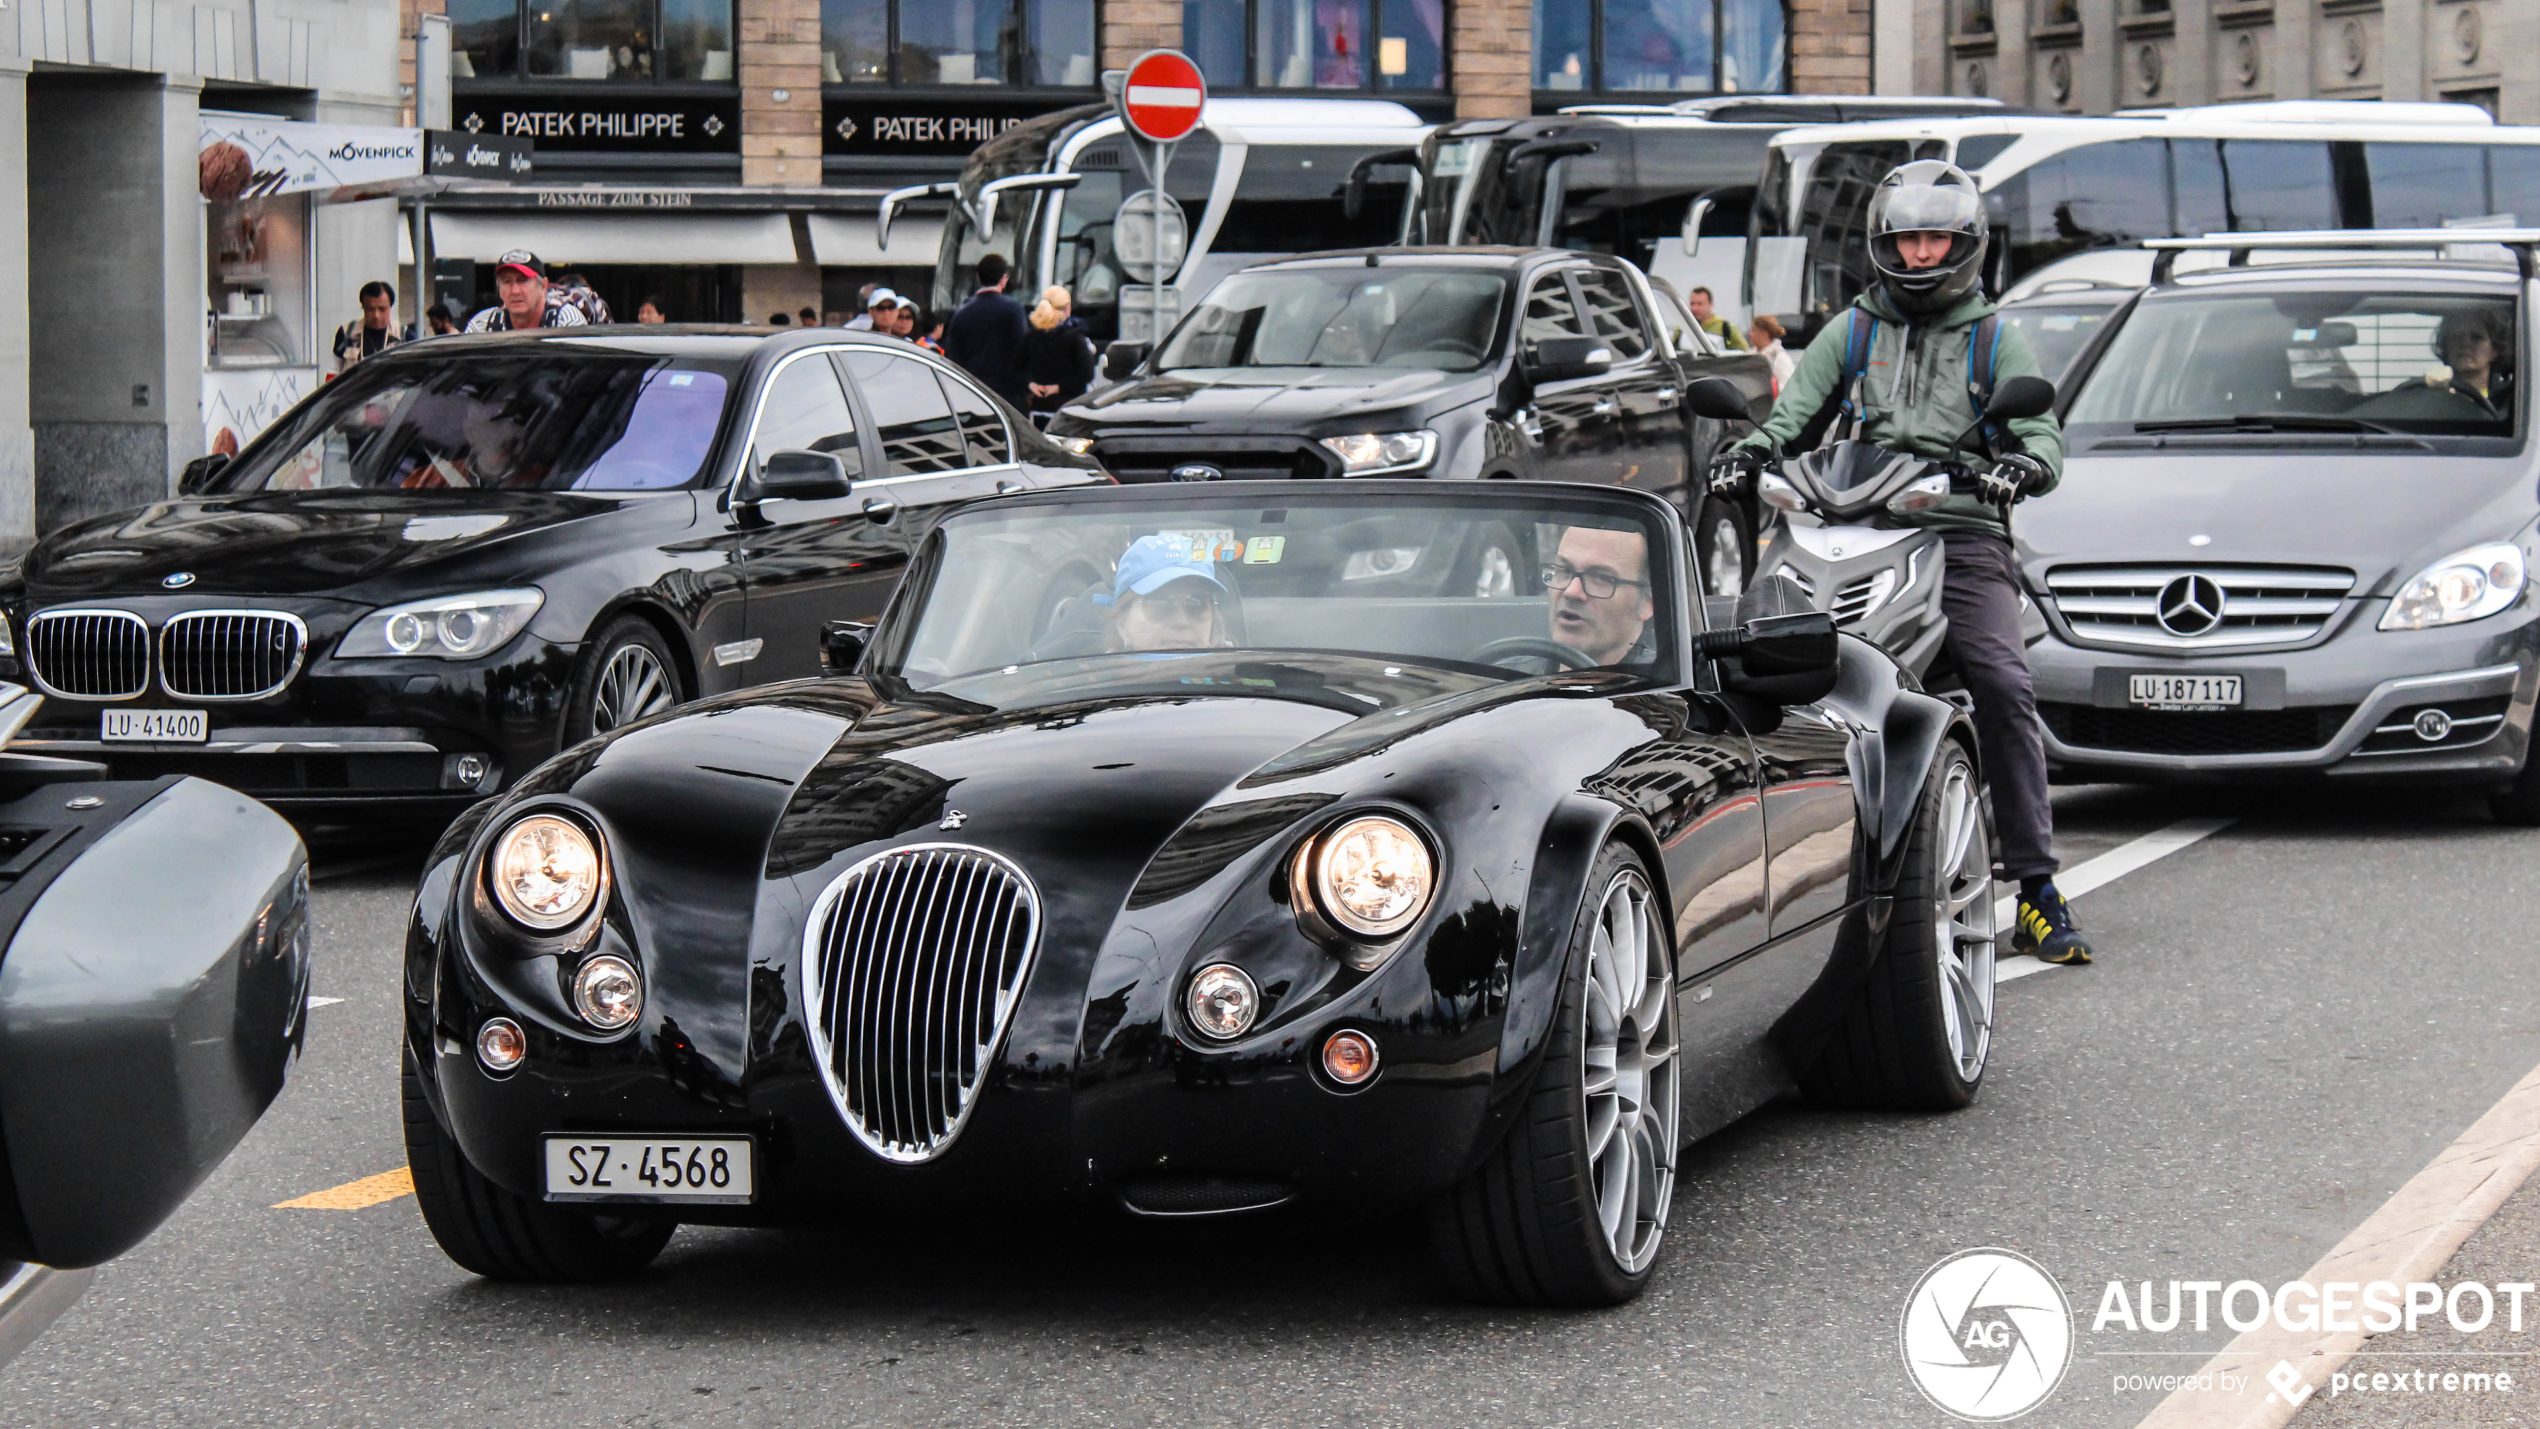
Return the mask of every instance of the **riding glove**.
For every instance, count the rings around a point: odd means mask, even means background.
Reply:
[[[2025,454],[2014,453],[2000,458],[1993,468],[1977,476],[1978,494],[1989,504],[2005,507],[2044,488],[2051,478],[2048,469],[2041,461]]]
[[[1716,455],[1709,469],[1709,487],[1713,493],[1725,496],[1737,496],[1747,491],[1766,463],[1764,451],[1749,447],[1733,447]]]

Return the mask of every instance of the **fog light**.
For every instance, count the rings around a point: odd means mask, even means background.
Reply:
[[[2438,708],[2430,708],[2420,712],[2413,721],[2414,732],[2421,741],[2428,743],[2436,743],[2445,739],[2452,730],[2454,722],[2447,712]]]
[[[445,755],[440,786],[445,789],[473,792],[491,792],[493,783],[499,772],[499,763],[490,755],[481,752]]]
[[[476,1039],[477,1052],[481,1062],[489,1071],[501,1073],[515,1069],[525,1057],[526,1047],[525,1035],[519,1025],[510,1019],[498,1016],[487,1020],[481,1027]]]
[[[1324,1070],[1336,1082],[1346,1086],[1359,1086],[1375,1076],[1378,1066],[1378,1051],[1371,1037],[1356,1030],[1342,1030],[1331,1035],[1323,1045],[1322,1060]]]
[[[576,1007],[586,1021],[603,1030],[617,1030],[632,1024],[640,1014],[643,994],[640,978],[628,961],[613,955],[600,955],[583,962],[573,982]]]
[[[1241,1035],[1252,1026],[1260,1007],[1257,989],[1247,974],[1232,965],[1220,964],[1203,969],[1192,981],[1187,998],[1188,1013],[1193,1023],[1207,1036],[1228,1040]]]

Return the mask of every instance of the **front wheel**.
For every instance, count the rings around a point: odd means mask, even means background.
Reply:
[[[649,622],[637,616],[623,616],[607,625],[592,642],[569,696],[564,744],[571,745],[673,707],[683,699],[675,665],[666,642]]]
[[[1469,1297],[1494,1303],[1583,1306],[1620,1304],[1644,1289],[1662,1245],[1674,1191],[1680,1091],[1673,949],[1645,866],[1631,849],[1613,844],[1595,862],[1571,940],[1561,993],[1535,1085],[1504,1138],[1473,1173],[1433,1204],[1430,1215],[1434,1247],[1444,1273]]]

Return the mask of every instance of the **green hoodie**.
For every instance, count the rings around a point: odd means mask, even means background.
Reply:
[[[1855,302],[1856,310],[1877,321],[1862,387],[1869,416],[1865,437],[1879,446],[1938,461],[1950,459],[1952,443],[1976,416],[1976,399],[1970,392],[1969,348],[1975,324],[1996,308],[1979,294],[1971,294],[1941,316],[1910,326],[1885,301],[1875,286]],[[1839,317],[1823,326],[1780,394],[1771,417],[1738,447],[1784,449],[1818,412],[1841,378],[1851,317]],[[1932,529],[2009,536],[1998,509],[1971,493],[1956,493],[1935,510],[1899,519]],[[2059,425],[2051,415],[2014,420],[2008,425],[2024,451],[2048,467],[2050,489],[2060,474],[2063,449]],[[2018,375],[2041,375],[2036,357],[2018,326],[1998,323],[1994,384]],[[1976,457],[1973,440],[1961,460]]]

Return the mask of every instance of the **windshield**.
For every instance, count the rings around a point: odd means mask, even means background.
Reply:
[[[2025,303],[2001,309],[2003,323],[2021,329],[2040,365],[2042,375],[2049,381],[2060,381],[2073,360],[2097,333],[2118,305],[2105,303],[2054,305],[2039,303]]]
[[[1508,283],[1500,272],[1375,269],[1354,262],[1347,265],[1237,274],[1213,289],[1198,310],[1174,333],[1157,362],[1159,370],[1256,367],[1393,367],[1467,372],[1480,366],[1492,351]]]
[[[1072,694],[1169,687],[1167,693],[1241,693],[1277,680],[1187,675],[1170,657],[1296,653],[1361,657],[1397,676],[1405,664],[1498,682],[1566,669],[1617,668],[1667,679],[1674,666],[1676,593],[1648,553],[1667,549],[1653,519],[1635,502],[1545,496],[1498,501],[1337,493],[1265,505],[1216,499],[1101,501],[984,510],[952,517],[940,528],[898,673],[912,685],[994,703],[1019,686],[1061,684]]]
[[[503,489],[648,491],[681,488],[698,478],[714,443],[731,383],[726,365],[627,353],[588,354],[545,343],[535,349],[359,364],[219,476],[212,489],[225,493],[350,488],[429,490]]]
[[[2310,292],[2278,295],[2162,297],[2139,304],[2072,403],[2069,420],[2076,428],[2144,432],[2215,430],[2322,430],[2466,436],[2510,436],[2515,428],[2515,307],[2509,299],[2465,295]]]

